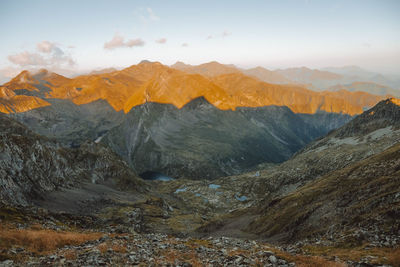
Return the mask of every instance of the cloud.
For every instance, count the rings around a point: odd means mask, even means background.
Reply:
[[[115,34],[113,38],[109,41],[105,43],[104,44],[104,49],[112,49],[125,46],[124,45],[124,39],[121,35],[117,34]]]
[[[153,21],[157,21],[161,19],[154,13],[154,12],[151,8],[147,7],[146,10],[147,10],[149,19]]]
[[[37,44],[37,50],[43,53],[50,53],[53,49],[55,45],[55,44],[48,41],[43,41]]]
[[[76,63],[70,55],[66,55],[62,49],[54,43],[47,41],[42,41],[36,45],[37,52],[26,51],[8,56],[8,60],[12,63],[21,67],[60,67],[64,65],[72,66]]]
[[[165,38],[161,38],[157,40],[154,42],[161,44],[165,44],[167,41],[167,39]]]
[[[132,39],[128,40],[125,44],[127,47],[140,46],[144,46],[145,42],[141,39],[139,38],[137,39]]]
[[[12,78],[14,77],[21,71],[20,68],[18,68],[7,66],[9,67],[7,67],[0,69],[0,84],[2,84],[8,81]]]
[[[141,21],[145,23],[150,22],[159,21],[160,19],[160,17],[156,15],[152,8],[148,7],[144,8],[143,7],[135,10],[135,15],[139,17]]]
[[[222,34],[222,37],[224,37],[228,36],[232,34],[231,32],[225,30]]]
[[[45,65],[46,61],[43,56],[37,53],[33,53],[26,51],[20,53],[8,56],[8,60],[13,63],[22,67],[27,66],[32,66]]]
[[[184,43],[183,42],[182,47],[188,47],[189,46],[188,43]]]
[[[224,38],[231,35],[232,33],[226,30],[225,31],[219,34],[215,35],[208,35],[206,39],[207,40],[218,38]]]
[[[112,50],[116,48],[131,47],[129,48],[136,46],[144,46],[145,42],[141,39],[131,39],[125,42],[123,37],[117,33],[116,33],[112,39],[104,44],[104,49]]]

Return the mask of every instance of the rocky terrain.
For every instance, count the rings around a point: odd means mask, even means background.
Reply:
[[[45,193],[66,188],[78,187],[86,183],[108,183],[113,186],[120,187],[127,187],[134,192],[143,190],[144,184],[140,178],[116,155],[109,149],[99,144],[91,143],[82,144],[78,149],[65,148],[55,141],[34,133],[21,124],[0,114],[0,150],[1,154],[0,171],[0,202],[15,205],[27,205],[32,204],[32,200],[43,198]]]
[[[122,124],[106,133],[102,141],[124,158],[139,174],[148,171],[155,171],[177,178],[206,179],[241,173],[263,162],[282,162],[315,138],[327,133],[336,123],[341,125],[351,117],[336,114],[323,118],[317,116],[308,118],[307,122],[300,116],[292,112],[288,108],[271,106],[259,108],[239,108],[234,111],[224,111],[216,108],[203,98],[198,98],[183,107],[178,109],[171,105],[149,103],[133,108],[126,116]]]
[[[215,89],[224,88],[233,93],[241,91],[249,102],[251,88],[269,92],[279,88],[239,73],[222,73],[205,77],[173,70],[160,64],[145,62],[127,69],[69,79],[43,71],[34,75],[24,73],[1,89],[8,94],[2,98],[9,114],[0,115],[0,265],[64,266],[100,265],[117,266],[134,265],[149,266],[399,266],[400,224],[400,183],[400,102],[395,98],[384,100],[354,118],[349,114],[339,114],[314,107],[318,102],[306,107],[307,111],[299,114],[297,109],[304,109],[299,103],[287,106],[276,105],[222,108],[207,96],[180,98],[176,105],[163,98],[169,87],[184,80],[190,85],[203,82]],[[160,93],[161,104],[145,101],[128,109],[120,108],[122,96],[111,98],[103,93],[83,95],[81,81],[105,83],[112,87],[113,79],[105,80],[107,75],[146,87],[147,93]],[[33,100],[37,98],[47,102],[43,107],[14,109],[12,98],[22,95]],[[358,101],[371,104],[380,97],[364,94]],[[361,94],[356,93],[349,98],[343,96],[335,98],[341,105]],[[72,93],[72,84],[76,93],[60,97],[62,92]],[[331,101],[327,94],[323,99],[327,105]],[[140,98],[130,98],[128,106],[134,102]],[[96,83],[87,90],[93,90],[100,84]],[[304,94],[303,88],[294,90]],[[221,67],[212,63],[212,69]],[[210,66],[202,66],[206,72]]]
[[[236,196],[246,196],[246,201],[250,203],[247,208],[234,211],[206,225],[201,231],[224,234],[231,232],[232,228],[241,229],[243,233],[263,235],[270,240],[289,242],[296,240],[324,236],[330,242],[338,242],[343,237],[343,243],[351,243],[346,238],[354,238],[355,242],[373,242],[374,238],[379,239],[384,236],[382,244],[396,246],[398,242],[398,227],[399,163],[399,109],[396,99],[384,101],[356,118],[341,128],[312,143],[289,160],[277,166],[270,166],[259,171],[234,177],[224,178],[213,182],[224,187],[241,188]],[[234,187],[228,186],[230,180]]]

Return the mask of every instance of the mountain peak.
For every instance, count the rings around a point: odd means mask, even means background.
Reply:
[[[151,64],[158,65],[162,65],[161,63],[157,61],[143,60],[137,65]]]
[[[400,99],[392,98],[388,98],[390,99],[383,100],[378,103],[373,107],[363,113],[341,128],[337,130],[335,136],[342,138],[345,137],[361,135],[361,136],[366,135],[376,130],[388,127],[400,127]]]
[[[387,100],[391,101],[390,102],[398,106],[400,106],[400,99],[392,98],[391,98]]]
[[[182,108],[183,109],[197,109],[201,106],[213,108],[216,108],[203,96],[199,96],[201,97],[198,97],[185,104]]]

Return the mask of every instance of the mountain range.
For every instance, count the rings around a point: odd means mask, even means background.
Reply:
[[[33,73],[24,71],[1,87],[1,110],[39,133],[71,147],[78,147],[87,140],[104,143],[124,159],[137,174],[153,171],[178,178],[183,177],[198,179],[237,174],[250,169],[263,162],[277,163],[284,161],[311,141],[344,124],[353,116],[374,105],[386,97],[357,91],[353,92],[345,90],[316,92],[295,84],[273,84],[245,74],[234,66],[213,62],[195,66],[178,63],[171,67],[155,62],[144,61],[120,71],[111,69],[98,73],[69,78],[44,70]],[[325,73],[316,71],[316,76]]]
[[[140,255],[177,265],[178,259],[196,265],[195,257],[202,257],[205,263],[213,252],[229,266],[254,265],[267,262],[273,266],[301,265],[310,266],[336,266],[343,263],[351,266],[396,265],[400,238],[400,154],[400,100],[386,95],[396,93],[391,88],[368,82],[355,82],[334,86],[328,90],[316,91],[309,89],[324,81],[329,84],[342,79],[343,74],[304,68],[276,71],[259,68],[245,70],[215,62],[194,66],[178,63],[170,67],[154,62],[144,61],[123,70],[108,69],[73,78],[69,78],[44,70],[33,73],[24,71],[0,87],[0,221],[0,265],[11,260],[21,265],[32,264],[40,265],[133,264],[144,260]],[[48,233],[52,238],[30,238],[37,233]],[[88,233],[95,234],[94,241],[78,238]],[[48,250],[50,239],[62,243]],[[176,237],[173,242],[163,242],[167,235]],[[181,255],[170,253],[171,249],[183,251]],[[172,255],[162,256],[159,251],[166,251]]]

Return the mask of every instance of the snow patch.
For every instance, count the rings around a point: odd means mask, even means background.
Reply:
[[[244,195],[239,197],[238,195],[235,195],[235,199],[242,202],[247,200],[247,197],[245,196]]]
[[[214,184],[209,184],[209,188],[212,189],[217,189],[221,187],[220,185]]]
[[[182,188],[178,189],[177,189],[174,193],[186,192],[187,191],[187,187]]]

